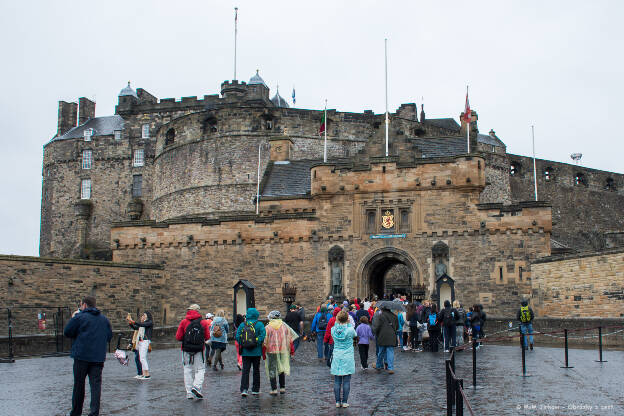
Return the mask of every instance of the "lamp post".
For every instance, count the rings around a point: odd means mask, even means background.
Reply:
[[[290,310],[290,306],[295,302],[297,290],[295,286],[290,286],[289,283],[285,282],[282,287],[283,301],[286,305],[286,314]]]

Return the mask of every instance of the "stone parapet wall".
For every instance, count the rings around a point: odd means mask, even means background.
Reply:
[[[624,317],[624,249],[601,252],[576,255],[559,258],[547,258],[535,261],[532,265],[533,281],[534,305],[538,314],[542,316],[566,318],[585,317]]]

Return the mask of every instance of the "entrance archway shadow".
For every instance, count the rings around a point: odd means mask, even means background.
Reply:
[[[414,286],[422,283],[420,268],[417,263],[406,251],[391,247],[386,247],[372,251],[364,258],[359,267],[358,274],[360,281],[358,292],[358,297],[368,297],[373,294],[382,298],[386,290],[406,291],[410,295]],[[388,270],[398,264],[402,264],[406,266],[409,271],[409,275],[407,287],[387,285],[385,281],[385,277]]]

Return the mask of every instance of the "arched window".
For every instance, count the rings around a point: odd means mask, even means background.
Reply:
[[[543,172],[544,178],[547,181],[551,181],[549,180],[553,179],[553,171],[552,167],[546,167]]]
[[[579,172],[579,173],[576,174],[574,178],[574,185],[586,185],[586,179],[584,174]]]
[[[165,146],[168,146],[173,144],[175,140],[175,130],[174,128],[170,128],[166,133]]]

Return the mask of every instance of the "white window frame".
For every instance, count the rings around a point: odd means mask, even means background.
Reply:
[[[145,139],[149,139],[150,135],[150,128],[149,124],[143,124],[142,127],[142,138]]]
[[[133,157],[132,164],[133,167],[140,167],[144,166],[144,149],[135,149],[133,153]]]
[[[93,161],[92,150],[83,150],[82,155],[82,169],[91,169],[92,167]]]
[[[91,179],[86,178],[88,179],[82,179],[81,182],[81,189],[80,198],[83,200],[90,200],[91,198],[91,194],[92,188]]]
[[[118,141],[122,139],[122,131],[120,130],[114,130],[114,138],[117,142]]]
[[[83,132],[84,141],[89,142],[91,141],[91,138],[93,134],[93,129],[91,128],[87,129],[86,128]]]

